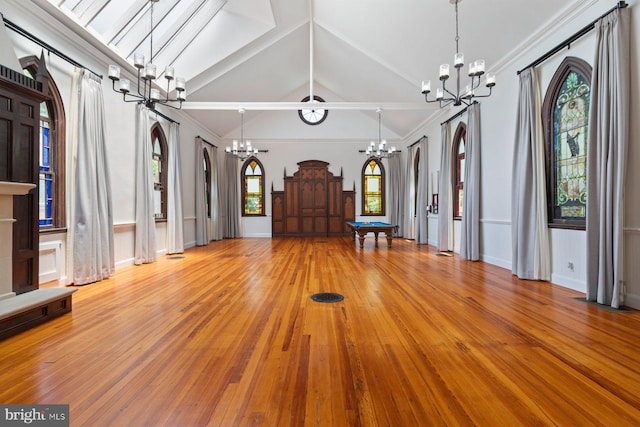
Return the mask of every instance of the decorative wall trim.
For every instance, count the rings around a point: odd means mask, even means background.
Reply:
[[[480,257],[481,261],[498,266],[504,268],[508,270],[511,270],[512,266],[511,261],[508,260],[495,257],[488,256],[484,254],[481,254]]]
[[[54,240],[56,241],[40,242],[39,247],[39,283],[43,283],[53,281],[57,281],[60,283],[63,277],[63,261],[62,246],[63,242],[60,240]]]
[[[586,282],[584,281],[574,279],[570,277],[552,273],[551,280],[552,284],[568,288],[576,291],[586,293]]]
[[[480,223],[489,224],[504,225],[508,225],[509,227],[512,223],[511,220],[488,219],[487,219],[480,219]]]

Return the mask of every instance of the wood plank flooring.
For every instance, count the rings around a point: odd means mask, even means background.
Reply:
[[[435,248],[395,238],[392,249],[365,239],[364,249],[348,238],[231,239],[188,250],[183,258],[163,257],[156,263],[119,270],[110,280],[78,288],[73,298],[73,312],[27,332],[0,342],[0,403],[69,403],[72,426],[387,426],[640,425],[640,312],[610,312],[575,299],[579,293],[546,283],[518,280],[506,269],[453,257],[437,257]],[[309,299],[315,292],[336,292],[345,296],[342,302],[326,304]]]

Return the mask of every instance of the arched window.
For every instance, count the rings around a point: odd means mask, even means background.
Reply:
[[[418,208],[417,206],[418,194],[419,170],[420,152],[419,146],[416,150],[414,161],[414,212],[414,216],[417,216]]]
[[[152,154],[152,166],[154,186],[154,217],[158,220],[166,220],[167,216],[167,209],[166,204],[167,196],[167,142],[162,128],[159,123],[155,123],[152,127],[151,132]]]
[[[244,162],[241,173],[243,184],[242,191],[243,209],[243,216],[264,216],[264,170],[262,165],[256,157],[251,157]]]
[[[381,161],[374,158],[369,158],[364,165],[362,171],[362,215],[372,215],[381,216],[385,215],[385,174],[383,165]]]
[[[212,209],[211,190],[211,162],[210,157],[206,148],[203,148],[204,175],[205,189],[205,199],[207,210],[207,214],[210,219],[211,216]]]
[[[64,228],[66,223],[65,211],[65,114],[61,96],[53,80],[49,75],[48,94],[51,99],[40,104],[39,173],[39,224],[42,231]],[[24,74],[34,79],[38,72],[39,59],[35,55],[20,59]]]
[[[466,136],[466,126],[463,122],[459,123],[455,133],[452,147],[454,156],[453,161],[453,211],[454,219],[461,219],[463,211],[464,191],[465,152]]]
[[[567,57],[556,71],[546,93],[542,113],[546,154],[546,167],[548,222],[550,227],[580,229],[586,229],[586,211],[587,189],[586,182],[587,146],[590,93],[591,67],[583,60],[573,57]]]

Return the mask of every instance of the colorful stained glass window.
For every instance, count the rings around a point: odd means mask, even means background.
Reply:
[[[557,96],[553,114],[553,138],[555,185],[554,218],[564,220],[586,220],[586,201],[587,197],[586,176],[586,163],[590,88],[588,82],[577,72],[571,71],[567,76]]]
[[[164,134],[160,125],[156,123],[152,128],[151,136],[152,150],[152,172],[154,184],[154,217],[157,219],[166,219],[166,199],[167,177],[166,171],[167,167],[166,146],[166,140]]]
[[[248,159],[243,168],[243,178],[244,180],[243,195],[244,204],[243,209],[243,215],[247,216],[254,215],[264,215],[264,176],[262,166],[256,158],[254,157]]]
[[[363,169],[363,207],[362,205],[363,215],[384,215],[384,180],[383,182],[384,171],[381,163],[377,160],[372,158],[368,160]]]

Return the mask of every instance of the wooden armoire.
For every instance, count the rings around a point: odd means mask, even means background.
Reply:
[[[351,191],[343,191],[343,176],[334,176],[328,169],[329,163],[318,160],[308,160],[297,163],[299,168],[291,177],[284,174],[284,191],[272,191],[272,237],[289,236],[307,237],[312,236],[341,236],[351,234],[344,223],[355,220],[355,188]]]

